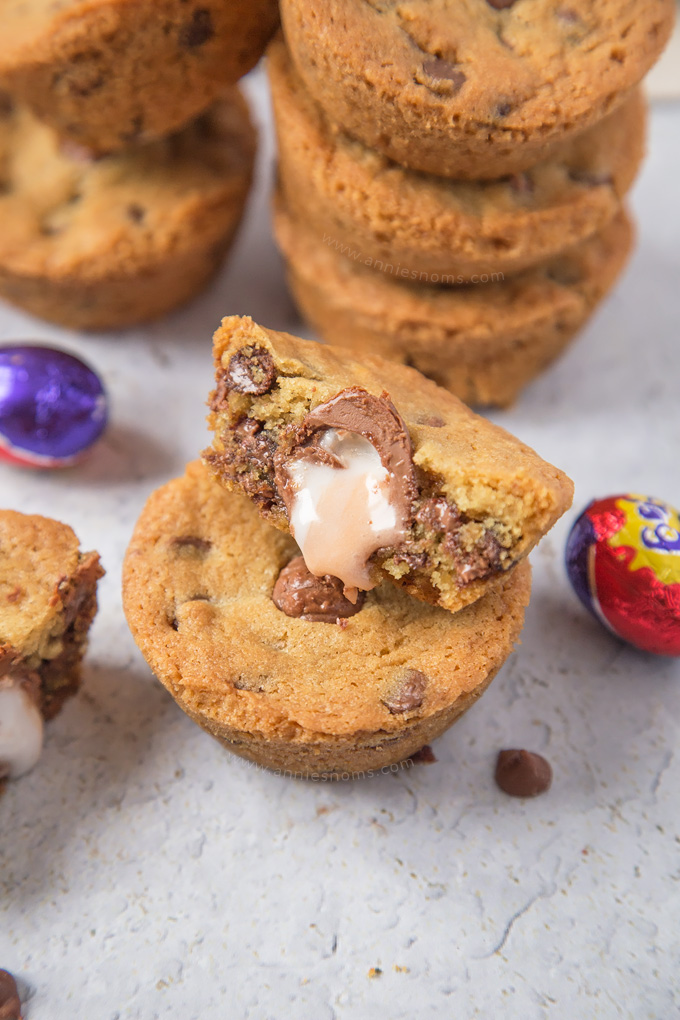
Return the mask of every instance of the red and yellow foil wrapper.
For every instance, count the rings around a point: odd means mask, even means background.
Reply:
[[[575,523],[567,542],[566,561],[569,576],[576,593],[587,608],[618,637],[644,651],[671,656],[680,656],[680,517],[675,509],[662,501],[648,496],[625,494],[592,501]]]

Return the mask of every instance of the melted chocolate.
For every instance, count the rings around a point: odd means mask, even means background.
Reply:
[[[359,593],[355,605],[344,596],[342,582],[337,578],[329,576],[317,577],[308,570],[302,556],[297,556],[283,568],[274,586],[272,599],[277,607],[288,616],[302,619],[311,622],[335,623],[357,614],[362,608],[365,597],[363,592]]]
[[[290,460],[300,457],[311,457],[328,464],[328,452],[319,449],[316,439],[318,433],[329,428],[344,430],[361,435],[374,446],[390,478],[390,499],[405,529],[413,520],[413,504],[418,492],[412,456],[413,450],[406,425],[386,393],[378,397],[359,387],[351,387],[342,391],[326,403],[319,405],[307,415],[300,426],[289,433],[288,440],[280,446],[276,458],[276,483],[289,515],[295,494],[291,487],[287,466]]]

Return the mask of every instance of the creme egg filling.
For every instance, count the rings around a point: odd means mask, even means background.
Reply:
[[[43,721],[40,711],[27,691],[19,684],[12,683],[4,687],[0,681],[0,777],[18,778],[31,770],[37,763],[41,755],[43,743]]]
[[[404,537],[404,526],[391,499],[391,477],[374,446],[359,434],[341,429],[329,428],[321,435],[318,445],[338,460],[340,467],[318,462],[311,458],[301,457],[286,465],[294,492],[289,525],[310,572],[316,576],[331,575],[341,579],[352,602],[352,589],[368,590],[375,586],[368,563],[369,558],[378,548],[398,543]]]

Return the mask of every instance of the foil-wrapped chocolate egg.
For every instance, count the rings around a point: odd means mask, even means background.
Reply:
[[[102,382],[96,373],[79,359],[61,350],[37,345],[0,345],[0,459],[24,466],[43,468],[65,467],[75,463],[101,436],[107,424],[107,398]]]
[[[618,637],[644,651],[680,657],[680,517],[675,509],[662,501],[648,496],[628,494],[608,497],[591,502],[572,527],[566,550],[566,564],[570,580],[577,594],[586,607]]]

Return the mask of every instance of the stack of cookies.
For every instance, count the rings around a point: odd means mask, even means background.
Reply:
[[[644,150],[645,105],[638,83],[660,54],[672,28],[674,0],[569,0],[410,0],[330,0],[322,4],[281,0],[284,40],[276,39],[269,49],[269,68],[279,147],[279,189],[275,199],[275,233],[288,265],[291,288],[301,308],[323,339],[412,365],[469,403],[504,406],[565,347],[615,281],[632,247],[632,228],[621,202],[636,176]]]
[[[255,135],[246,104],[234,83],[257,62],[279,21],[276,0],[202,0],[199,6],[191,0],[101,0],[70,0],[53,4],[0,0],[0,295],[35,314],[73,328],[116,328],[156,317],[194,296],[206,283],[225,257],[241,217],[252,177]]]
[[[357,362],[351,351],[326,347],[259,327],[248,318],[229,317],[214,336],[216,385],[210,399],[213,445],[184,474],[151,495],[137,525],[125,560],[123,597],[128,623],[147,661],[186,713],[235,753],[277,771],[314,778],[367,775],[403,761],[449,727],[484,691],[518,642],[530,591],[528,553],[571,503],[572,485],[567,477],[505,431],[474,414],[453,395],[409,368],[370,355]]]

